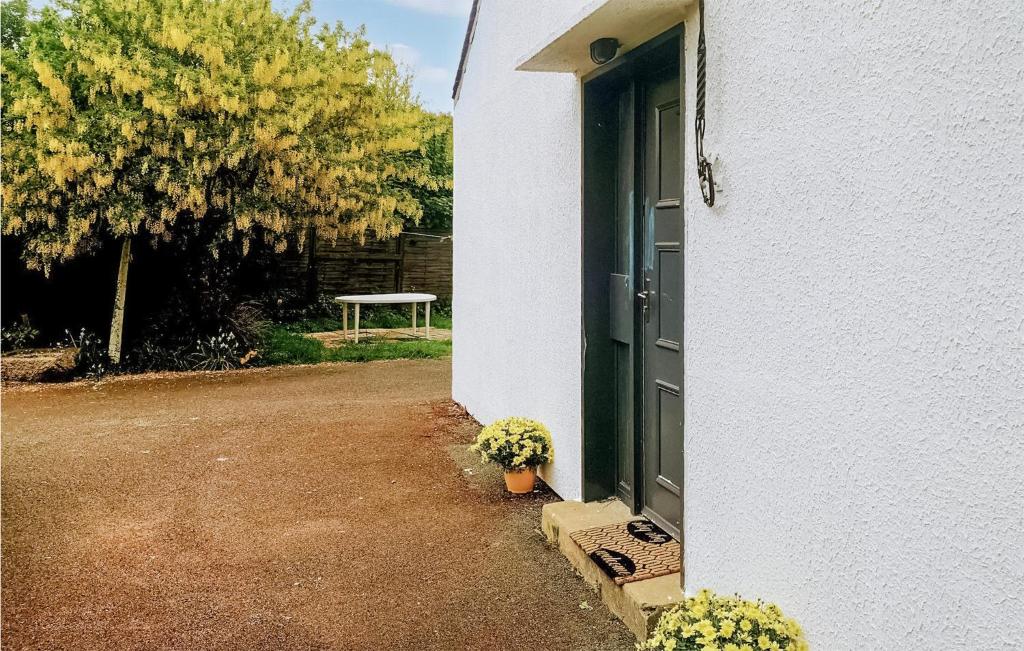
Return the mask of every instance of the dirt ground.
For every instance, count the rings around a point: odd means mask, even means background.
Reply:
[[[382,328],[368,329],[360,328],[360,338],[391,340],[396,341],[421,340],[425,338],[425,330],[421,325],[417,331],[413,333],[412,328]],[[337,347],[354,339],[354,330],[349,330],[347,334],[342,330],[334,331],[307,333],[307,337],[321,341],[329,348]],[[452,339],[451,329],[431,328],[431,340],[448,341]]]
[[[475,426],[449,401],[449,361],[422,360],[123,378],[93,384],[5,387],[2,396],[2,563],[3,649],[579,649],[632,649],[632,637],[539,534],[540,506],[553,498],[548,492],[517,499],[503,494],[497,472],[483,469],[465,449]]]

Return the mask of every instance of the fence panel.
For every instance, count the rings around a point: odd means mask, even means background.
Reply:
[[[309,291],[309,283],[315,283],[317,292],[328,294],[409,292],[432,293],[443,299],[450,299],[452,292],[452,241],[450,231],[409,231],[396,238],[385,240],[368,239],[362,246],[357,241],[341,240],[333,244],[325,240],[318,240],[312,258],[308,255],[309,247],[301,254],[294,256],[283,262],[285,283],[295,289]]]

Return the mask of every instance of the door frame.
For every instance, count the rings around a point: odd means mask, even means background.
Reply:
[[[643,71],[672,63],[676,57],[680,82],[680,172],[685,178],[686,162],[684,29],[681,23],[582,78],[582,258],[581,262],[582,340],[582,432],[583,500],[590,501],[614,497],[624,501],[635,515],[643,510],[643,347],[638,311],[634,309],[631,347],[633,443],[631,492],[624,492],[618,474],[615,346],[609,334],[613,319],[609,278],[615,259],[615,235],[616,197],[613,188],[618,175],[618,103],[609,99],[627,91],[632,97],[633,183],[634,195],[643,188],[642,167],[643,114],[637,90]],[[634,199],[629,210],[634,224],[641,224],[643,201]],[[680,288],[685,312],[685,262],[680,265]],[[632,234],[633,247],[642,245],[642,232],[634,227]],[[630,278],[637,279],[639,259],[634,251]],[[678,399],[685,404],[685,371]],[[680,363],[685,366],[685,345],[680,346]],[[680,486],[680,513],[684,507],[684,489]],[[683,408],[684,455],[686,435],[686,414]],[[631,298],[636,292],[635,283],[626,288]],[[681,197],[685,225],[685,199]],[[682,327],[685,342],[685,318]]]

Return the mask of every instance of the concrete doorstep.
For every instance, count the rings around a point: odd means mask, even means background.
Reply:
[[[617,500],[588,503],[569,501],[547,504],[542,508],[542,529],[549,542],[555,544],[576,570],[598,593],[602,601],[630,630],[640,640],[646,639],[664,610],[683,599],[680,573],[618,585],[595,563],[571,537],[571,532],[636,519],[625,504]]]

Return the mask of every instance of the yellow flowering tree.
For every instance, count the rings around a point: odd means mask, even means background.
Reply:
[[[43,270],[108,243],[119,242],[122,251],[109,353],[117,361],[131,243],[142,240],[155,245],[185,238],[208,248],[214,259],[222,247],[269,246],[280,252],[311,228],[327,239],[396,236],[405,220],[417,221],[423,212],[414,192],[450,187],[450,179],[433,175],[422,147],[440,128],[412,99],[408,81],[387,53],[372,49],[362,33],[315,23],[305,1],[289,16],[274,11],[269,0],[59,0],[27,23],[20,49],[3,52],[2,230],[24,242],[24,258],[29,267]]]

